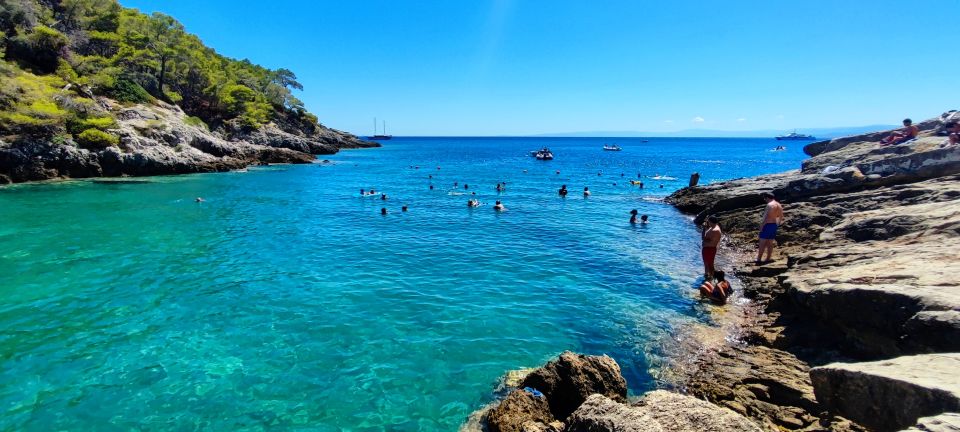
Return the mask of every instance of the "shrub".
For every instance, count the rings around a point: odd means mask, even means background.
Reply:
[[[209,126],[200,118],[195,116],[189,116],[183,121],[188,125],[197,127],[201,127],[206,130],[209,130]]]
[[[74,117],[67,120],[67,129],[70,133],[77,134],[89,129],[94,129],[103,131],[116,126],[116,121],[111,117],[104,117],[82,118]]]
[[[82,147],[95,150],[104,149],[113,146],[117,146],[119,143],[119,138],[111,134],[95,129],[87,129],[76,136],[77,141]]]
[[[121,78],[116,81],[113,87],[109,92],[109,95],[118,101],[132,103],[145,103],[154,99],[142,86],[134,82]]]

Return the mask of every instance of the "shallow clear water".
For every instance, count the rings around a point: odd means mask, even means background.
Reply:
[[[0,187],[0,430],[455,430],[471,411],[488,402],[497,379],[508,370],[536,366],[563,350],[609,354],[619,362],[634,394],[654,387],[649,369],[657,364],[656,342],[678,323],[706,319],[693,292],[700,269],[697,234],[687,218],[657,200],[685,184],[690,172],[700,171],[704,182],[793,169],[803,157],[799,145],[773,153],[774,139],[628,139],[400,138],[376,149],[341,152],[325,165],[265,167],[244,172],[137,179],[136,183],[65,182]],[[558,156],[550,162],[535,161],[527,152],[546,145]],[[627,224],[632,208],[652,216],[648,227]],[[386,192],[390,200],[357,197],[360,187]],[[485,205],[469,210],[465,203],[474,190]],[[614,140],[624,147],[623,152],[603,152],[600,146]],[[491,206],[499,198],[509,210],[497,215]],[[641,173],[646,189],[626,184]],[[566,200],[555,193],[562,183],[571,190]],[[674,176],[678,181],[652,181],[655,174]],[[508,190],[497,195],[494,185],[506,180]],[[587,200],[581,196],[584,185],[594,192]]]

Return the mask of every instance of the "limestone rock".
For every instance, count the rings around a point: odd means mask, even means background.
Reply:
[[[922,418],[918,420],[917,424],[905,430],[907,431],[942,432],[960,432],[960,414],[956,413],[946,413],[935,416]]]
[[[526,376],[520,386],[533,388],[541,391],[549,402],[551,411],[556,419],[563,420],[575,410],[592,394],[600,394],[621,402],[626,401],[627,387],[619,366],[613,359],[607,356],[590,356],[567,352]]]
[[[649,393],[637,404],[632,406],[617,402],[601,395],[592,395],[568,418],[566,432],[653,432],[668,431],[672,432],[699,431],[707,432],[746,431],[762,431],[759,427],[744,417],[731,411],[691,397],[661,390]]]
[[[513,391],[502,401],[486,413],[484,420],[488,430],[492,432],[522,432],[535,430],[538,423],[545,427],[554,420],[546,396],[536,396],[522,389],[518,389]]]
[[[811,377],[817,398],[821,405],[831,411],[878,431],[894,431],[914,425],[920,417],[960,410],[960,353],[946,354],[925,354],[872,362],[852,363],[835,363],[811,369]]]

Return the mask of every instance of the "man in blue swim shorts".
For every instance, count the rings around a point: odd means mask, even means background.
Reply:
[[[771,261],[773,249],[778,227],[783,222],[783,210],[782,206],[775,198],[774,194],[770,192],[766,192],[761,195],[767,204],[764,212],[760,228],[758,251],[756,262],[757,265]],[[766,250],[766,260],[762,261],[762,256]]]

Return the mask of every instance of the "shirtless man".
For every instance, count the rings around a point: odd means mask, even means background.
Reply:
[[[711,215],[704,221],[702,236],[702,257],[704,265],[704,271],[705,279],[712,281],[714,276],[714,263],[717,252],[717,249],[722,237],[722,232],[719,224],[719,220],[715,215]]]
[[[903,120],[903,128],[892,133],[880,141],[882,145],[888,145],[899,144],[917,137],[919,130],[916,126],[912,125],[912,120],[908,118]]]
[[[764,192],[761,197],[767,202],[760,226],[758,252],[755,264],[759,265],[763,263],[762,256],[766,250],[766,262],[770,262],[778,227],[783,221],[783,207],[775,198],[772,192]]]

